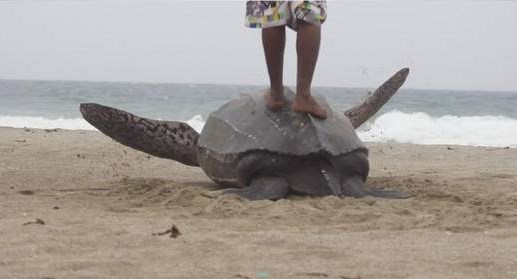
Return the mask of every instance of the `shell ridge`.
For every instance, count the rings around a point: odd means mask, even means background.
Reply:
[[[210,115],[200,138],[200,145],[210,150],[210,154],[221,156],[225,154],[240,154],[252,152],[271,152],[275,154],[290,156],[310,156],[315,155],[328,157],[341,155],[363,147],[348,119],[332,109],[321,96],[315,95],[330,112],[327,120],[314,119],[310,115],[298,113],[288,109],[276,112],[272,112],[266,108],[263,93],[249,95],[242,95],[239,99],[231,101]],[[291,90],[285,90],[287,107],[292,101],[294,94]]]

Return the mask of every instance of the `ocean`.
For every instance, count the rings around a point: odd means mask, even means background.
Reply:
[[[96,130],[82,119],[79,110],[79,104],[83,102],[94,102],[122,109],[144,117],[165,120],[178,120],[187,122],[196,130],[201,131],[208,115],[230,99],[238,97],[241,93],[254,92],[263,88],[254,86],[155,83],[104,82],[47,81],[0,80],[0,126],[22,128],[51,128]],[[444,90],[423,90],[401,89],[378,114],[358,130],[359,137],[368,142],[459,145],[517,148],[517,92],[460,91]],[[335,109],[343,111],[359,103],[371,89],[318,87],[312,91],[324,96]]]

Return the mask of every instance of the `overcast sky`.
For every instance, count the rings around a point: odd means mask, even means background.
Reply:
[[[259,31],[244,28],[245,1],[222,2],[218,1],[114,0],[39,1],[0,1],[0,78],[10,79],[82,80],[244,84],[266,84],[267,79]],[[412,88],[501,90],[517,90],[517,1],[402,1],[390,0],[386,1],[329,1],[328,6],[328,21],[323,25],[322,44],[314,85],[326,86],[375,87],[400,68],[410,66],[413,72],[406,86]],[[289,32],[285,65],[286,84],[294,84],[296,64],[294,47],[295,33]]]

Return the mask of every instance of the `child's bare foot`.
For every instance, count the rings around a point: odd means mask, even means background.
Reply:
[[[325,109],[319,104],[317,102],[311,95],[306,95],[296,94],[295,98],[294,98],[292,107],[293,111],[297,112],[308,113],[318,118],[322,119],[326,119],[327,115],[327,113]]]
[[[268,90],[264,95],[264,96],[266,103],[267,108],[273,111],[277,111],[281,110],[284,106],[285,104],[285,100],[284,96],[283,91],[278,91]]]

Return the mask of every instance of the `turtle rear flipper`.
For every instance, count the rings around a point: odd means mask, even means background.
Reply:
[[[365,183],[360,176],[352,176],[344,180],[341,186],[342,196],[349,196],[357,198],[362,198],[367,196],[371,196],[380,198],[395,199],[403,199],[410,198],[411,196],[402,192],[395,190],[384,190],[376,189],[372,188],[365,184]]]
[[[289,190],[289,186],[283,178],[274,176],[257,176],[252,179],[250,185],[244,188],[240,189],[230,189],[224,190],[224,194],[235,194],[243,198],[250,200],[277,200],[281,199],[286,198]]]
[[[80,110],[85,120],[95,127],[100,131],[115,140],[134,149],[145,152],[158,157],[172,159],[184,164],[192,166],[199,166],[196,153],[199,134],[186,123],[173,121],[162,121],[142,118],[127,112],[113,108],[92,103],[84,103],[80,105]]]
[[[366,189],[367,195],[371,196],[376,197],[391,199],[404,199],[411,198],[412,196],[408,194],[395,190],[382,190],[370,188],[369,187]]]

